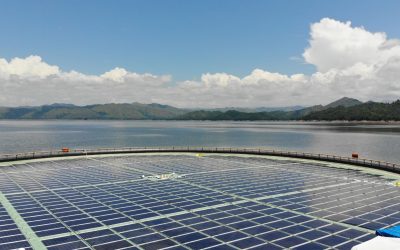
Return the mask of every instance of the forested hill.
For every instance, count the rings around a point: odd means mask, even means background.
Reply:
[[[263,112],[256,112],[252,113],[242,112],[234,110],[224,111],[226,112],[218,111],[207,111],[202,110],[198,111],[194,111],[180,116],[175,119],[180,120],[232,120],[236,121],[245,120],[253,121],[260,120],[289,120],[292,118],[286,115],[290,112],[281,111]]]
[[[251,113],[232,110],[224,112],[218,111],[207,111],[203,110],[190,112],[182,115],[176,118],[182,120],[238,120],[236,121],[245,120],[302,120],[309,115],[317,112],[323,112],[332,108],[343,107],[355,107],[363,103],[353,98],[344,97],[340,99],[329,104],[325,106],[321,105],[317,105],[310,107],[292,111],[283,111],[261,112],[255,112]]]
[[[197,110],[193,111],[186,109],[181,109],[166,105],[156,104],[127,103],[125,104],[105,104],[82,106],[76,106],[69,104],[57,104],[34,107],[0,107],[0,119],[90,119],[105,120],[109,119],[120,120],[233,120],[237,121],[244,120],[254,121],[265,120],[324,120],[328,121],[337,120],[352,120],[356,121],[365,120],[371,121],[386,120],[400,120],[400,101],[389,103],[383,103],[371,102],[363,103],[355,99],[345,97],[326,105],[317,105],[307,108],[291,110],[281,110],[257,112],[246,112],[238,110]]]
[[[373,121],[400,121],[400,99],[392,103],[384,103],[370,102],[362,104],[355,106],[347,107],[341,106],[330,108],[320,111],[313,112],[307,115],[306,115],[301,119],[306,120],[324,120],[328,121],[339,120],[360,121],[364,120]]]
[[[234,120],[238,121],[243,120],[304,120],[333,121],[337,120],[358,121],[400,121],[400,100],[392,103],[384,103],[370,102],[359,104],[355,102],[349,106],[345,106],[339,103],[335,105],[317,106],[295,111],[283,112],[285,111],[267,112],[247,113],[235,111],[220,112],[216,111],[198,111],[190,112],[181,116],[180,119],[185,120]]]
[[[187,110],[177,108],[166,105],[156,104],[150,104],[132,103],[130,104],[105,104],[82,106],[76,106],[68,104],[57,104],[33,107],[0,108],[0,119],[100,119],[105,120],[109,119],[124,120],[146,120],[153,119],[157,120],[174,118],[188,112]]]

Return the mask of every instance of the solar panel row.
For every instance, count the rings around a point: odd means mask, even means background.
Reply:
[[[355,170],[328,167],[324,164],[253,157],[216,156],[196,157],[185,155],[150,155],[139,156],[92,157],[88,158],[26,163],[0,168],[0,190],[41,241],[50,249],[105,249],[109,248],[140,249],[195,249],[207,247],[214,249],[225,249],[260,248],[279,249],[291,247],[297,249],[322,249],[329,248],[346,249],[373,236],[372,230],[399,222],[399,188],[387,185],[388,179]],[[174,172],[183,178],[158,181],[140,178],[143,175],[153,175]]]
[[[30,245],[25,237],[7,212],[5,208],[2,206],[0,206],[0,249],[14,249],[21,248],[30,249]]]
[[[299,249],[311,246],[309,241],[313,240],[312,245],[315,249],[322,249],[335,246],[340,249],[342,244],[344,250],[350,244],[355,244],[360,242],[356,239],[369,236],[369,234],[361,231],[344,227],[307,217],[289,213],[283,210],[275,209],[255,203],[246,202],[242,204],[225,206],[218,209],[211,209],[153,220],[122,226],[112,227],[113,231],[106,229],[79,235],[95,249],[97,244],[123,240],[121,237],[116,237],[114,231],[119,232],[124,238],[145,249],[158,249],[162,246],[184,246],[194,249],[209,247],[221,248],[223,244],[225,249],[245,248],[254,247],[277,249],[303,244]],[[50,245],[55,243],[50,240],[44,243]]]

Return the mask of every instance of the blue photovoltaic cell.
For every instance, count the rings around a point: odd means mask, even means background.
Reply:
[[[16,224],[9,215],[6,210],[3,206],[0,206],[0,249],[11,249],[26,248],[26,249],[30,248],[30,244],[28,242],[26,238],[22,233]]]
[[[236,249],[240,248],[265,249],[325,249],[329,248],[348,249],[373,236],[374,229],[390,227],[400,222],[400,189],[387,184],[389,179],[355,170],[335,168],[316,163],[310,163],[254,157],[210,155],[203,157],[195,157],[188,155],[143,155],[79,158],[26,163],[0,168],[0,191],[48,249],[164,249],[198,249],[206,246],[212,249]],[[29,243],[6,212],[0,209],[0,249],[8,249],[12,246],[29,248]],[[180,175],[179,179],[151,180],[141,177],[170,173]]]

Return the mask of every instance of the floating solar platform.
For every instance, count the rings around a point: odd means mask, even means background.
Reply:
[[[400,188],[393,185],[400,175],[341,164],[265,156],[214,154],[197,155],[188,153],[172,154],[153,153],[149,154],[129,154],[55,158],[5,163],[0,167],[0,249],[229,249],[346,249],[372,238],[376,229],[393,226],[400,222]]]

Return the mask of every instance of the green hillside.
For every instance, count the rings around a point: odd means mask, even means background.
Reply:
[[[325,120],[329,121],[338,120],[361,121],[363,120],[372,121],[381,121],[383,120],[388,121],[392,120],[399,121],[400,119],[400,99],[392,103],[384,103],[370,102],[362,104],[356,106],[346,107],[341,106],[328,109],[311,113],[303,117],[304,120]]]
[[[350,107],[362,104],[362,102],[358,100],[353,98],[344,97],[340,99],[329,104],[325,106],[324,105],[324,109],[339,107],[339,106],[346,107]]]
[[[50,105],[35,107],[0,108],[0,119],[106,119],[129,120],[170,119],[188,112],[186,110],[180,109],[165,105],[155,104],[147,104],[133,103],[131,104],[111,104],[91,105],[82,107],[70,105]]]
[[[177,117],[178,120],[232,120],[236,121],[245,120],[282,120],[288,112],[283,111],[263,112],[257,112],[253,113],[243,112],[231,110],[225,112],[217,111],[207,111],[202,110],[198,111],[194,111]]]
[[[181,109],[166,105],[156,104],[127,103],[123,104],[105,104],[82,106],[76,106],[69,104],[57,104],[34,107],[18,107],[14,108],[4,107],[0,107],[0,119],[90,119],[113,120],[210,120],[214,121],[219,120],[246,121],[275,120],[324,120],[328,121],[339,120],[348,120],[355,121],[366,120],[370,121],[389,120],[400,120],[400,101],[389,103],[381,103],[373,102],[363,103],[355,99],[345,97],[326,105],[317,105],[306,108],[291,110],[283,110],[256,112],[247,112],[235,110],[200,110],[190,111],[185,109]]]
[[[236,111],[232,110],[224,112],[220,111],[205,111],[205,110],[189,112],[178,117],[177,119],[182,120],[233,120],[237,121],[250,120],[302,120],[309,115],[336,107],[350,107],[359,105],[363,103],[355,99],[345,97],[340,99],[325,106],[321,105],[317,105],[297,110],[287,111],[258,112],[252,112],[254,113]]]

